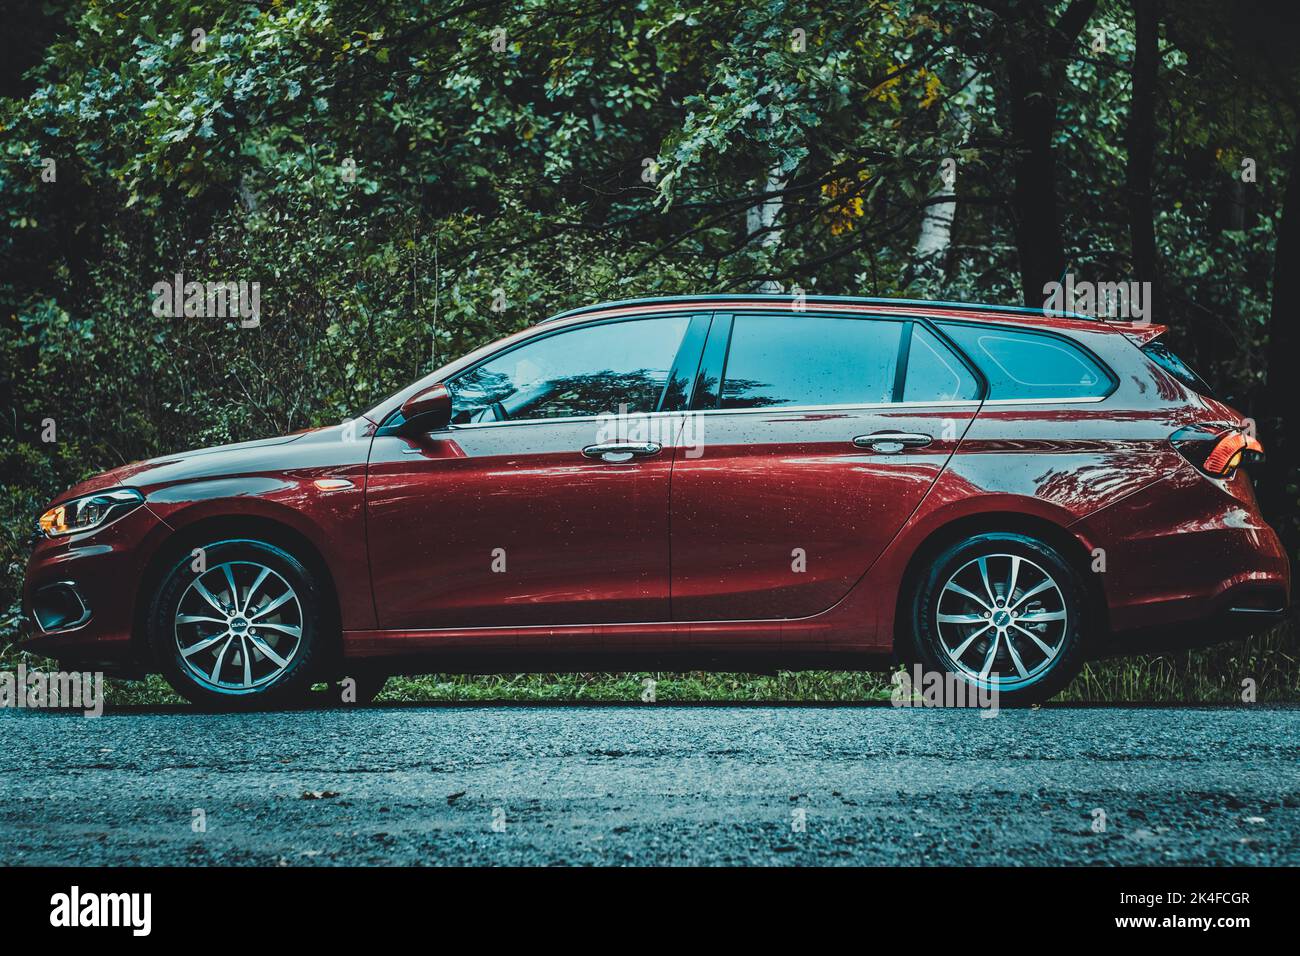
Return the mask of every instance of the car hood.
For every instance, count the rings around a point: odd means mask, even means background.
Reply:
[[[145,487],[235,470],[244,470],[258,457],[257,450],[292,443],[314,434],[333,431],[340,426],[313,429],[282,436],[191,450],[123,465],[96,475],[76,485],[58,497],[57,502],[116,487]]]

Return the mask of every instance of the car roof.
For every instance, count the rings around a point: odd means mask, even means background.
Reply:
[[[900,315],[1012,323],[1061,330],[1094,331],[1104,328],[1121,332],[1144,343],[1164,332],[1165,326],[1102,319],[1075,312],[1060,312],[1017,306],[932,300],[820,295],[796,296],[789,294],[752,293],[647,297],[605,302],[569,310],[543,320],[539,325],[571,319],[676,311],[692,308],[713,308],[827,312],[839,312],[853,314]]]

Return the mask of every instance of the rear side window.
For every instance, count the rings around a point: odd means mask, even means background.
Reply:
[[[1205,397],[1214,397],[1211,389],[1204,379],[1161,341],[1153,340],[1142,347],[1142,351],[1155,363],[1183,384]]]
[[[1106,396],[1112,388],[1112,378],[1094,359],[1065,339],[1057,336],[1000,327],[943,324],[942,328],[979,367],[989,382],[989,400],[1086,398]]]
[[[870,404],[887,403],[892,400],[903,322],[796,315],[737,315],[724,371],[720,408],[735,409],[789,406]]]
[[[908,355],[907,370],[903,396],[904,402],[945,402],[977,399],[981,390],[978,381],[963,361],[945,344],[923,326],[915,323]]]

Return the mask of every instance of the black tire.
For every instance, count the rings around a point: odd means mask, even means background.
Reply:
[[[911,590],[910,619],[914,656],[926,670],[952,674],[965,685],[942,695],[947,704],[960,694],[969,703],[972,690],[997,694],[999,707],[1023,706],[1047,700],[1065,687],[1083,667],[1085,637],[1089,628],[1087,593],[1077,569],[1053,547],[1033,537],[1016,533],[981,533],[947,546],[917,575]],[[1036,590],[1048,579],[1052,586]],[[1012,594],[1003,593],[1014,580]]]
[[[312,571],[282,547],[255,539],[229,539],[202,546],[203,570],[195,571],[193,553],[187,552],[164,573],[152,602],[148,620],[148,639],[157,665],[174,690],[198,706],[216,710],[244,710],[298,705],[310,687],[326,653],[328,640],[324,631],[324,590]],[[234,607],[230,599],[232,589],[245,608]],[[226,569],[234,576],[234,589],[227,584]],[[283,595],[282,588],[292,596],[273,606]],[[267,573],[254,589],[263,568]],[[216,636],[223,626],[228,636]]]

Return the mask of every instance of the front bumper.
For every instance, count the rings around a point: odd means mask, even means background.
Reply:
[[[134,670],[136,648],[132,640],[135,629],[138,591],[150,557],[170,530],[146,503],[101,529],[61,539],[39,538],[29,559],[23,590],[23,612],[31,626],[31,636],[19,643],[21,649],[69,663],[115,671]]]

